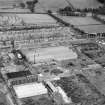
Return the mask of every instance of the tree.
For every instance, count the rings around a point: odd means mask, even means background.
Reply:
[[[25,4],[24,3],[20,3],[20,7],[24,9],[25,8]]]
[[[23,105],[35,105],[35,103],[33,99],[31,98],[27,98],[29,99],[25,100]]]
[[[105,0],[98,0],[99,2],[104,3],[105,1]]]
[[[1,102],[0,101],[0,105],[5,105],[5,103]]]
[[[34,0],[32,1],[28,1],[26,2],[28,10],[29,9],[33,14],[34,12],[35,4],[38,3],[38,0]]]

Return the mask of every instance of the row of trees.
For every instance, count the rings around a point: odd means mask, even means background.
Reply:
[[[81,13],[77,12],[79,13],[68,11],[66,11],[61,9],[60,11],[59,9],[59,13],[62,15],[67,16],[78,16],[85,17],[86,15],[86,13]]]
[[[80,12],[84,14],[88,12],[90,12],[100,14],[105,14],[105,9],[104,11],[105,7],[105,6],[100,6],[97,8],[86,8],[82,9],[78,8],[73,9],[69,6],[68,6],[64,8],[60,8],[58,12],[61,14],[71,12],[75,12],[73,13],[78,12]]]
[[[86,12],[84,13],[90,12],[100,14],[105,14],[105,9],[104,11],[105,7],[104,6],[100,6],[97,8],[85,8],[83,9],[77,8],[76,11],[81,12]]]
[[[26,6],[27,4],[27,8],[33,13],[35,9],[35,6],[38,2],[38,0],[35,0],[31,1],[27,1],[25,6],[25,3],[21,2],[23,3],[20,3],[20,7],[24,9]]]
[[[93,15],[93,18],[97,20],[98,21],[99,21],[104,24],[105,24],[105,20],[96,15]]]
[[[105,0],[97,0],[101,3],[105,3]]]

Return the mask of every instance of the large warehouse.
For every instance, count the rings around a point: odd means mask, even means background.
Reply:
[[[61,47],[53,47],[43,48],[35,50],[29,51],[30,50],[24,51],[23,52],[27,57],[29,60],[29,61],[34,62],[35,60],[36,63],[50,60],[50,59],[54,59],[58,61],[60,61],[72,59],[77,59],[77,56],[76,51],[75,53],[72,49],[68,49],[70,48],[63,46],[59,46]]]
[[[18,85],[13,86],[14,89],[16,93],[18,99],[19,98],[23,98],[35,96],[46,94],[47,94],[47,90],[43,84],[41,83],[30,83],[26,84]]]

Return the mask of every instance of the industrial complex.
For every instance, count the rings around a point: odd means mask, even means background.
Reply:
[[[87,2],[87,6],[90,3],[90,7],[85,7],[85,2],[88,0],[83,0],[84,6],[79,8],[79,6],[82,2],[76,0],[65,0],[65,4],[58,8],[56,3],[55,8],[50,6],[50,2],[48,8],[44,2],[41,4],[42,1],[38,2],[38,5],[33,3],[37,3],[33,0],[33,1],[22,0],[25,2],[10,0],[8,4],[1,0],[0,2],[5,6],[1,6],[0,13],[0,105],[105,105],[105,4],[102,4],[97,1],[93,3],[91,2]],[[44,12],[37,12],[39,4],[42,7]],[[75,4],[76,1],[80,4],[76,5]],[[61,0],[61,5],[63,1]],[[95,7],[93,4],[95,3]]]

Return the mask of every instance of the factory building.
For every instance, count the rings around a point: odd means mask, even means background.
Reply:
[[[36,75],[32,75],[30,71],[26,70],[28,71],[21,71],[17,72],[7,73],[6,76],[8,81],[8,85],[13,85],[11,86],[17,85],[21,85],[22,84],[36,82],[37,80],[37,76]]]
[[[15,91],[17,98],[21,98],[19,99],[29,97],[42,95],[47,94],[47,90],[43,84],[41,83],[28,83],[26,84],[22,85],[24,84],[20,85],[17,85],[13,86],[13,88]]]

